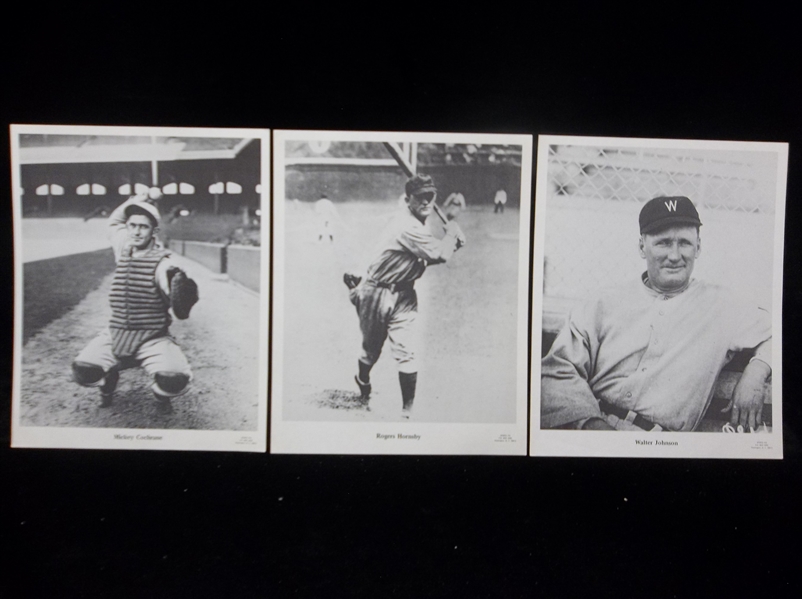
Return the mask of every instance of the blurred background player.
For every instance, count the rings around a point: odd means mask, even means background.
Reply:
[[[465,242],[465,237],[456,222],[450,221],[446,226],[446,234],[441,240],[434,237],[425,223],[433,208],[436,197],[436,188],[430,175],[416,175],[408,180],[405,186],[406,209],[399,212],[384,231],[364,278],[347,272],[343,278],[350,291],[349,296],[358,313],[362,335],[362,351],[358,361],[358,373],[355,378],[363,400],[367,401],[371,395],[370,371],[379,358],[385,340],[389,337],[392,354],[397,363],[402,399],[402,417],[409,418],[415,397],[417,377],[415,321],[417,314],[417,296],[413,283],[424,274],[427,265],[445,263]]]
[[[499,212],[504,213],[504,207],[507,202],[507,192],[503,189],[499,189],[496,193],[494,199],[494,214]]]
[[[456,219],[460,212],[466,208],[466,203],[464,195],[460,192],[452,192],[447,198],[443,204],[444,213],[449,221]]]
[[[72,364],[74,381],[81,385],[100,388],[102,408],[111,405],[121,369],[141,365],[153,379],[151,389],[157,401],[157,408],[160,413],[172,412],[171,399],[184,393],[192,375],[187,359],[169,332],[172,288],[187,280],[185,273],[171,260],[170,255],[157,238],[161,217],[155,204],[161,196],[159,189],[151,189],[148,193],[132,196],[109,215],[109,236],[117,265],[110,290],[111,318],[109,325],[83,349]],[[189,307],[172,305],[174,315],[181,319],[189,317]]]
[[[335,205],[328,199],[325,193],[315,202],[314,211],[317,216],[319,233],[318,240],[320,243],[326,235],[332,244],[334,240],[334,229],[333,222],[337,215],[337,211]]]

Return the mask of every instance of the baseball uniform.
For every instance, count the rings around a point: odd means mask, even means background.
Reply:
[[[507,202],[507,194],[505,190],[499,189],[496,193],[494,197],[494,213],[500,212],[502,213],[504,212],[504,208]]]
[[[318,240],[321,242],[326,235],[332,243],[333,242],[334,230],[334,220],[338,214],[335,205],[325,195],[315,202],[314,211],[318,220]]]
[[[415,359],[414,323],[417,313],[417,298],[413,283],[424,274],[427,265],[445,262],[456,242],[454,236],[447,236],[440,240],[434,237],[426,225],[421,222],[405,207],[391,222],[381,236],[379,244],[372,255],[376,256],[367,268],[367,276],[360,285],[350,291],[350,299],[357,309],[363,340],[359,360],[365,364],[374,365],[378,359],[385,341],[389,337],[392,354],[397,363],[399,372],[412,373],[417,371]]]
[[[178,268],[170,258],[170,253],[154,238],[149,248],[135,249],[129,245],[126,209],[133,204],[140,204],[144,197],[135,196],[118,207],[109,217],[110,240],[117,265],[112,282],[110,297],[112,315],[109,326],[88,344],[75,359],[75,364],[90,368],[99,367],[105,375],[135,365],[141,365],[154,379],[152,390],[159,396],[167,398],[183,394],[192,375],[189,363],[175,340],[169,335],[170,315],[170,275]],[[84,379],[76,371],[76,381],[86,386],[103,386],[105,377],[95,381]]]
[[[728,289],[692,279],[685,290],[675,295],[664,295],[648,287],[645,274],[626,288],[602,292],[599,297],[572,313],[542,363],[541,394],[541,428],[552,428],[574,424],[578,429],[589,418],[603,417],[618,430],[644,430],[613,414],[603,415],[598,400],[606,402],[632,419],[637,414],[664,429],[675,431],[692,431],[698,426],[712,397],[717,377],[734,352],[759,346],[755,357],[770,365],[771,318],[767,310],[741,301]]]

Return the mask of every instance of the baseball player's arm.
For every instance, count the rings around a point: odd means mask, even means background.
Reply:
[[[155,273],[156,283],[158,288],[165,298],[170,298],[170,288],[168,272],[172,269],[179,268],[169,256],[162,259],[157,266]]]
[[[771,375],[772,353],[771,324],[770,312],[762,308],[744,307],[733,338],[732,349],[738,351],[749,348],[755,348],[752,358],[740,378],[733,392],[730,423],[734,426],[742,425],[747,431],[751,426],[755,430],[762,422],[762,417],[765,385]]]
[[[116,208],[108,217],[108,237],[114,251],[115,257],[117,259],[125,246],[127,242],[126,219],[125,212],[125,208],[131,204],[146,201],[148,196],[145,194],[138,194],[131,197]]]
[[[541,365],[541,428],[600,428],[611,429],[604,420],[596,399],[590,387],[589,381],[592,364],[590,336],[588,329],[581,324],[581,315],[576,317],[572,315],[558,335],[548,355],[543,358]]]
[[[741,425],[746,429],[757,429],[763,421],[763,409],[765,385],[771,375],[771,338],[757,346],[754,356],[744,370],[733,392],[730,422],[733,426]]]
[[[464,236],[457,224],[452,221],[445,226],[446,234],[442,239],[438,239],[422,226],[418,229],[403,232],[399,238],[399,243],[406,249],[416,256],[425,260],[430,264],[437,264],[446,262],[453,254],[457,250],[465,243]]]

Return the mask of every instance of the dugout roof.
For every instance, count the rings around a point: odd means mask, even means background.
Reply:
[[[176,160],[219,159],[235,158],[239,153],[252,139],[245,138],[187,137],[131,136],[99,135],[65,135],[21,134],[19,138],[20,164],[47,164],[103,162],[142,162]]]

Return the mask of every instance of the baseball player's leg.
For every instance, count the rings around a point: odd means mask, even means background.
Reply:
[[[391,307],[387,303],[395,297],[388,290],[371,286],[364,286],[358,289],[358,294],[354,302],[357,308],[362,336],[362,346],[360,355],[358,359],[358,373],[356,380],[363,398],[368,399],[371,391],[370,378],[370,371],[379,358],[387,335],[387,323]]]
[[[192,378],[192,373],[188,361],[177,343],[170,337],[160,337],[142,344],[136,356],[145,370],[154,379],[151,388],[157,401],[157,405],[161,411],[169,412],[171,407],[170,400],[185,393]]]
[[[402,416],[409,417],[415,398],[418,366],[416,361],[415,348],[417,344],[417,329],[416,325],[417,311],[417,301],[416,294],[413,290],[399,293],[398,301],[388,326],[388,334],[391,346],[391,352],[396,362],[399,373],[399,381],[402,397]]]
[[[112,352],[112,342],[108,329],[104,329],[101,333],[92,340],[79,354],[72,363],[73,380],[80,385],[88,387],[99,387],[101,395],[101,407],[110,406],[119,378],[118,368],[119,361]]]

